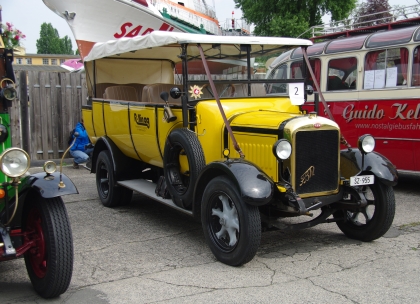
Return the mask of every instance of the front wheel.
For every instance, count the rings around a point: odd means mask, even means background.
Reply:
[[[362,191],[365,196],[367,201],[367,205],[361,208],[357,208],[350,210],[339,210],[334,213],[334,218],[343,220],[337,222],[337,225],[344,234],[350,238],[365,241],[371,241],[379,238],[387,232],[393,221],[395,213],[395,199],[393,189],[391,186],[387,186],[378,181],[371,185],[363,186]]]
[[[114,179],[114,169],[112,159],[109,151],[104,150],[99,153],[98,158],[96,164],[96,181],[98,194],[100,199],[102,203],[105,207],[115,207],[119,205],[123,205],[127,204],[131,201],[133,190],[122,187],[116,187]]]
[[[34,200],[25,203],[22,222],[23,224],[23,232],[26,232],[24,243],[33,242],[32,247],[25,253],[24,257],[27,270],[29,277],[36,292],[41,296],[45,298],[51,298],[56,297],[65,292],[69,286],[71,280],[73,268],[73,245],[71,229],[66,209],[61,197],[49,198],[36,197]]]
[[[246,263],[253,259],[259,246],[261,238],[261,223],[259,211],[257,207],[248,205],[244,203],[237,188],[234,183],[224,176],[220,176],[213,179],[206,187],[203,196],[201,216],[204,233],[207,242],[212,252],[219,261],[232,266],[238,266]]]

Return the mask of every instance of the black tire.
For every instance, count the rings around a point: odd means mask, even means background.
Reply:
[[[98,158],[96,164],[96,182],[98,194],[102,203],[106,207],[114,207],[123,205],[128,204],[131,200],[133,193],[131,189],[120,187],[115,186],[114,175],[114,170],[110,152],[106,150],[99,152]]]
[[[201,145],[196,136],[193,132],[185,128],[177,129],[170,133],[166,141],[164,152],[164,175],[169,193],[170,193],[175,204],[182,208],[191,209],[193,201],[194,183],[198,178],[201,171],[205,166],[205,160],[203,151]],[[188,165],[188,168],[182,168],[181,157],[186,157]]]
[[[244,203],[237,188],[234,183],[224,176],[219,176],[210,181],[204,190],[201,212],[201,217],[205,238],[211,250],[217,259],[223,263],[233,266],[238,266],[246,263],[253,259],[258,249],[261,238],[261,221],[258,208]]]
[[[395,200],[393,188],[378,181],[371,185],[363,186],[363,191],[365,194],[368,204],[366,207],[355,209],[357,210],[340,210],[334,213],[334,218],[338,219],[342,218],[346,219],[343,221],[338,221],[337,225],[344,234],[350,238],[365,241],[371,241],[379,238],[387,232],[393,221],[395,213]]]
[[[28,239],[24,241],[34,241],[35,245],[30,248],[24,255],[25,262],[28,274],[34,288],[37,293],[44,298],[51,298],[59,296],[68,289],[72,277],[73,265],[73,243],[70,223],[65,206],[61,197],[49,198],[42,198],[38,196],[35,199],[25,203],[23,213],[22,223],[23,232],[28,232]]]

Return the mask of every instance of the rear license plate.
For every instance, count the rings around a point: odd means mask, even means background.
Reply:
[[[365,185],[374,184],[374,175],[363,175],[361,176],[356,176],[350,177],[350,185],[352,186],[356,186]]]

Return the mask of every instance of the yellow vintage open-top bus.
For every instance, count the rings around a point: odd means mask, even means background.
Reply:
[[[341,135],[339,126],[332,120],[302,110],[307,94],[314,92],[304,78],[269,80],[255,79],[253,67],[256,62],[264,63],[267,59],[293,47],[302,47],[303,53],[312,43],[308,40],[286,38],[209,36],[180,33],[154,32],[146,36],[128,38],[96,44],[85,59],[89,96],[89,103],[82,109],[85,126],[95,146],[92,159],[92,173],[96,174],[97,191],[104,206],[111,207],[127,203],[131,200],[133,190],[201,220],[207,242],[217,259],[229,265],[240,265],[251,260],[257,252],[263,228],[296,229],[311,227],[321,223],[334,222],[349,237],[365,241],[377,239],[387,231],[393,221],[395,204],[392,186],[398,181],[394,166],[384,157],[374,152],[374,138],[367,134],[360,137],[357,147],[340,150],[340,142],[345,142]],[[270,96],[266,94],[269,83],[281,83],[289,87],[290,96]],[[304,216],[307,221],[285,226],[281,218]],[[229,72],[235,70],[237,76],[233,78]]]

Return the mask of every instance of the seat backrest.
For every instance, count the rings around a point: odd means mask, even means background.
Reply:
[[[248,97],[248,84],[234,84],[233,87],[229,88],[229,97]],[[252,83],[251,86],[251,96],[256,97],[266,96],[266,92],[265,85],[262,83]]]
[[[234,92],[232,97],[247,97],[248,95],[248,85],[246,84],[235,84],[233,88]]]
[[[171,88],[176,87],[178,87],[182,92],[182,87],[181,85],[169,84],[155,83],[157,84],[149,84],[144,86],[142,94],[142,102],[155,103],[164,103],[163,99],[159,95],[164,91],[168,92],[169,95],[169,93]],[[175,99],[173,99],[170,95],[167,103],[181,105],[181,98]]]
[[[138,101],[138,96],[137,92],[135,88],[130,86],[110,86],[112,87],[108,87],[105,89],[104,98],[107,99],[119,100],[130,101]]]
[[[341,79],[337,76],[333,75],[328,77],[328,86],[327,90],[330,91],[336,90],[340,90],[344,89],[343,86]]]
[[[216,83],[215,86],[217,91],[220,98],[233,97],[235,97],[235,87],[229,86],[229,84],[221,83]],[[198,83],[196,85],[202,88],[202,93],[203,93],[200,98],[201,99],[206,99],[206,98],[210,99],[214,99],[214,93],[213,93],[211,88],[210,83]]]
[[[251,85],[251,96],[257,97],[266,96],[267,94],[267,92],[266,87],[264,83],[254,83],[252,84]]]
[[[130,83],[126,85],[129,86],[130,86],[135,88],[137,92],[137,100],[140,101],[142,100],[142,95],[144,86],[145,86],[144,84],[136,83]]]
[[[107,88],[111,86],[118,86],[118,84],[112,83],[98,83],[95,85],[96,93],[96,98],[103,98],[106,87]]]

